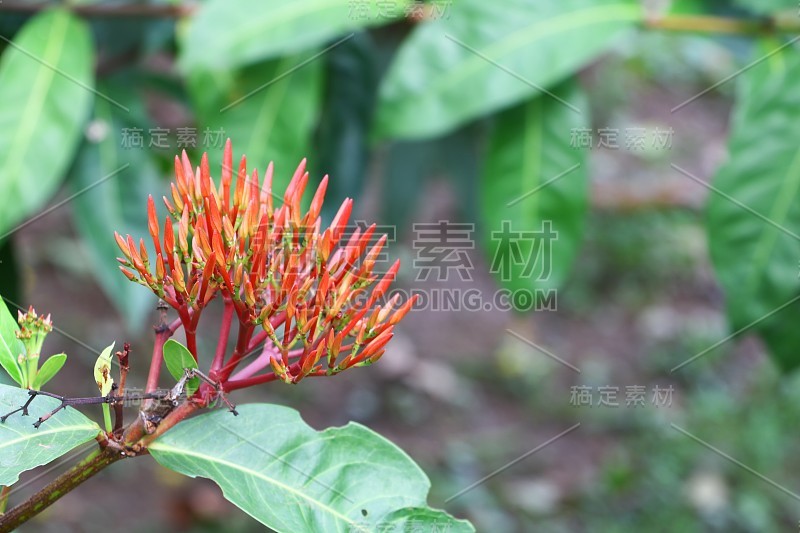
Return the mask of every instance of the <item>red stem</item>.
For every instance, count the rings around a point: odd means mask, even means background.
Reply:
[[[201,309],[197,309],[194,313],[190,314],[187,309],[186,316],[187,320],[184,324],[184,330],[186,338],[187,348],[193,356],[196,362],[198,359],[197,345],[196,338],[196,332],[201,313]]]
[[[173,335],[169,328],[158,330],[156,333],[151,361],[145,392],[148,393],[152,392],[158,388],[158,384],[163,357],[163,344]]]
[[[236,347],[230,360],[220,372],[221,381],[227,381],[229,377],[239,363],[248,352],[247,348],[249,345],[253,330],[253,325],[245,321],[241,321],[239,326],[239,330]]]
[[[214,374],[222,368],[230,332],[234,310],[233,302],[230,298],[224,297],[224,303],[223,316],[222,321],[217,349],[210,368],[211,377],[214,378]]]
[[[280,355],[271,342],[264,345],[262,352],[258,357],[247,366],[235,374],[230,378],[233,380],[238,380],[250,377],[261,370],[270,366],[270,361],[272,357],[279,357]]]
[[[231,391],[277,380],[279,378],[273,373],[229,381],[225,383],[224,387],[226,391]]]
[[[238,389],[261,384],[273,381],[280,378],[273,373],[226,382],[223,388],[227,391],[230,391]],[[298,373],[301,367],[300,363],[298,362],[289,365],[286,372],[290,375],[294,375]],[[327,370],[320,370],[325,374],[320,373],[316,375],[326,375]]]
[[[183,322],[181,317],[177,317],[173,322],[169,324],[168,328],[171,333],[174,334],[177,330],[179,328],[183,325]],[[191,315],[191,310],[190,312],[190,317]]]
[[[248,347],[248,352],[253,350],[257,347],[262,343],[265,342],[268,337],[268,335],[266,331],[263,330],[255,335],[254,335]]]

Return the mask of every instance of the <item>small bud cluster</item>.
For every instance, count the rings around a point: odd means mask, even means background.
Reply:
[[[163,198],[169,215],[160,225],[152,197],[148,203],[149,231],[156,255],[150,259],[144,241],[114,234],[123,255],[121,270],[128,278],[149,288],[177,311],[187,336],[188,349],[197,357],[192,340],[202,310],[218,295],[232,305],[239,323],[239,335],[234,353],[227,362],[216,361],[210,371],[224,384],[246,353],[262,342],[271,355],[265,367],[275,379],[296,383],[308,375],[332,375],[351,367],[371,364],[379,359],[393,334],[392,330],[414,304],[413,298],[400,306],[397,299],[378,305],[399,270],[398,261],[382,276],[374,272],[377,258],[386,242],[385,234],[372,245],[376,225],[355,232],[347,240],[343,239],[353,205],[351,198],[344,201],[330,226],[322,230],[320,215],[329,177],[325,176],[319,184],[307,211],[302,208],[302,198],[310,179],[303,159],[279,202],[273,200],[273,164],[268,165],[262,185],[257,170],[249,172],[243,155],[234,180],[231,141],[226,143],[219,187],[211,178],[206,153],[197,168],[193,168],[185,152],[175,159],[175,182],[171,184],[171,198]]]
[[[9,370],[13,378],[18,382],[21,387],[31,389],[38,389],[56,374],[63,364],[66,358],[64,354],[48,358],[40,370],[39,364],[43,345],[48,334],[52,331],[53,327],[50,315],[42,316],[38,315],[32,306],[25,312],[18,311],[18,320],[19,328],[15,333],[21,344],[18,348],[21,352],[17,354],[16,371]]]
[[[52,323],[50,315],[44,316],[38,316],[32,305],[27,312],[18,311],[18,321],[20,328],[16,333],[16,337],[20,339],[26,350],[26,355],[19,354],[20,364],[22,363],[23,357],[27,359],[39,358],[42,346],[48,333],[52,331]]]

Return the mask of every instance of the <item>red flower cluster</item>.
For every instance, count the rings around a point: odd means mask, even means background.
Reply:
[[[371,364],[380,358],[395,326],[412,307],[413,298],[398,308],[396,297],[384,305],[377,305],[398,272],[399,260],[382,277],[373,272],[379,255],[387,240],[384,234],[373,246],[375,224],[344,239],[353,200],[346,199],[329,227],[321,231],[320,213],[329,177],[323,177],[306,212],[300,205],[310,177],[302,160],[277,207],[273,201],[273,167],[270,163],[261,186],[257,170],[248,175],[245,156],[241,158],[234,185],[232,148],[229,140],[225,147],[220,186],[214,185],[205,153],[198,168],[193,169],[185,152],[174,160],[176,181],[171,184],[171,198],[163,198],[169,213],[161,230],[152,196],[148,204],[149,228],[156,256],[150,260],[143,240],[136,244],[131,236],[115,235],[123,255],[121,271],[131,280],[146,286],[177,311],[179,318],[169,329],[170,334],[182,325],[190,352],[197,358],[196,333],[202,310],[219,294],[225,302],[219,342],[209,373],[226,391],[278,379],[295,384],[307,376],[332,375],[351,367]],[[226,359],[226,348],[233,315],[238,320],[238,336],[234,352]],[[234,375],[234,370],[253,352],[260,354]]]

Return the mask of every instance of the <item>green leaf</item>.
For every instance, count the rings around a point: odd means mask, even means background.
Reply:
[[[39,370],[33,384],[33,389],[39,390],[50,380],[56,375],[66,362],[67,354],[61,353],[49,357],[39,369]]]
[[[48,463],[60,457],[79,445],[94,439],[100,430],[96,424],[74,409],[63,409],[50,418],[37,430],[32,424],[40,417],[48,413],[60,405],[58,399],[38,395],[29,406],[29,416],[23,416],[19,413],[11,415],[4,423],[0,424],[0,485],[10,485],[18,481],[20,473]],[[23,405],[30,398],[27,390],[0,385],[0,413],[5,414]]]
[[[113,343],[103,350],[96,361],[94,368],[94,377],[99,390],[102,396],[106,396],[111,392],[114,380],[111,376],[111,365],[112,353],[115,343]]]
[[[353,0],[295,0],[288,2],[281,0],[242,0],[232,3],[227,0],[207,0],[190,22],[181,40],[179,65],[188,72],[199,68],[214,70],[228,69],[263,60],[304,51],[361,28],[381,25],[404,15],[405,8],[412,0],[399,0],[391,2],[391,9],[379,9],[380,2],[371,1],[366,14],[355,8]]]
[[[319,175],[329,174],[332,178],[328,186],[324,213],[331,220],[345,198],[357,198],[363,191],[370,151],[369,135],[378,83],[372,37],[367,32],[361,32],[348,41],[326,54],[325,99],[319,123],[316,153],[319,161],[312,166],[321,170]]]
[[[248,168],[258,168],[261,177],[269,162],[274,160],[275,168],[273,191],[283,191],[301,159],[309,154],[312,131],[319,113],[320,101],[322,61],[306,62],[310,56],[303,55],[257,65],[235,73],[221,73],[197,72],[189,78],[189,91],[197,112],[200,131],[222,132],[233,141],[235,175],[240,155],[247,154]],[[218,173],[222,162],[223,148],[221,142],[218,147],[206,146],[212,171]]]
[[[376,531],[401,533],[423,531],[435,533],[447,533],[451,531],[474,531],[473,527],[466,521],[457,521],[446,512],[436,509],[417,507],[408,507],[392,513],[383,520]]]
[[[265,525],[279,532],[332,531],[407,531],[401,524],[408,524],[411,516],[418,517],[417,527],[426,532],[435,519],[448,533],[475,531],[470,524],[434,511],[409,511],[408,507],[425,508],[430,482],[417,465],[398,447],[367,428],[355,423],[318,432],[307,425],[294,410],[282,406],[251,404],[238,407],[240,416],[236,417],[227,412],[217,411],[186,420],[151,443],[149,450],[158,463],[182,474],[210,478],[222,488],[225,497]]]
[[[798,4],[796,0],[734,0],[734,3],[742,8],[761,15],[773,15],[782,12],[791,12],[791,16],[796,16],[798,9]]]
[[[188,348],[173,339],[168,339],[163,347],[163,356],[168,370],[173,377],[177,380],[183,379],[185,369],[194,369],[198,368],[197,363]],[[200,384],[199,378],[195,377],[188,380],[186,384],[185,391],[187,396],[192,396]]]
[[[800,294],[798,279],[798,260],[800,252],[800,148],[797,141],[800,137],[800,57],[795,47],[787,47],[738,76],[738,93],[728,146],[729,160],[720,168],[712,182],[718,193],[711,192],[708,202],[707,224],[712,262],[726,295],[728,313],[733,328],[737,330],[758,321],[752,329],[761,334],[776,362],[784,369],[792,369],[800,365],[800,331],[796,326],[796,318],[800,312],[800,302],[794,301]],[[761,59],[780,45],[771,41],[763,41],[755,56]]]
[[[563,103],[547,96],[539,96],[524,104],[498,115],[491,137],[482,176],[480,197],[483,227],[482,233],[492,271],[508,289],[534,291],[535,297],[560,286],[569,272],[582,238],[587,207],[588,186],[587,149],[571,147],[571,139],[575,130],[588,127],[586,115],[577,115]],[[554,89],[554,94],[570,105],[587,109],[585,96],[575,83],[570,82]],[[548,245],[548,224],[557,235]]]
[[[480,150],[485,135],[481,135],[480,128],[466,127],[434,140],[420,141],[397,141],[390,144],[386,158],[384,178],[381,184],[383,218],[397,228],[398,239],[413,227],[409,221],[414,213],[414,209],[419,207],[419,198],[423,191],[427,181],[445,175],[453,181],[453,188],[460,194],[458,210],[468,220],[475,212],[475,200],[479,169],[477,154]]]
[[[24,352],[24,348],[16,335],[19,330],[19,325],[8,309],[3,299],[0,297],[0,365],[8,374],[11,378],[21,386],[23,385],[22,373],[18,363],[18,356]]]
[[[21,294],[23,289],[21,280],[19,248],[11,238],[4,240],[0,240],[0,293],[6,298],[11,301],[20,301],[23,299]]]
[[[437,161],[436,150],[439,146],[438,142],[412,141],[398,141],[390,144],[386,158],[386,167],[381,184],[382,202],[382,216],[386,222],[398,228],[398,238],[411,225],[409,221],[415,213],[414,210],[419,207],[419,198],[423,189],[426,179],[430,177]]]
[[[6,372],[0,372],[0,385],[6,385],[16,387],[20,386],[20,384],[19,384],[12,379]]]
[[[115,258],[121,255],[112,232],[137,236],[148,235],[146,203],[149,193],[157,199],[164,188],[160,180],[160,173],[148,148],[131,147],[125,138],[136,128],[147,131],[148,119],[140,98],[130,87],[136,81],[123,78],[100,86],[102,91],[113,95],[130,107],[130,113],[125,113],[103,99],[96,98],[92,125],[97,133],[85,140],[70,174],[69,183],[75,196],[71,203],[74,220],[85,245],[93,269],[101,286],[132,329],[139,330],[155,304],[155,298],[149,290],[128,280],[119,270]],[[146,244],[152,253],[152,244],[148,238]]]
[[[398,138],[427,138],[445,133],[466,122],[528,99],[577,70],[607,49],[622,30],[630,28],[643,17],[637,0],[545,0],[534,2],[526,0],[506,0],[500,3],[480,0],[454,2],[447,16],[419,25],[402,46],[381,87],[376,127],[378,136]]]
[[[42,206],[55,192],[76,150],[92,99],[94,57],[90,33],[87,25],[64,10],[50,10],[34,16],[22,29],[0,59],[0,140],[0,235],[4,236],[25,217]]]

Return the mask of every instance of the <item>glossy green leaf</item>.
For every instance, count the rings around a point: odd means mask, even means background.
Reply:
[[[370,152],[369,135],[378,83],[375,61],[374,42],[368,33],[360,32],[347,42],[329,52],[324,59],[326,63],[324,100],[317,135],[317,147],[312,168],[319,169],[316,175],[328,174],[333,178],[329,181],[324,212],[330,221],[345,198],[357,198],[363,191]]]
[[[246,64],[304,51],[344,36],[360,28],[384,24],[405,14],[405,7],[412,0],[400,0],[389,2],[354,2],[350,0],[295,0],[288,2],[281,0],[241,0],[235,3],[224,0],[207,0],[191,20],[181,40],[180,64],[185,70],[206,69],[214,70],[231,69]],[[359,5],[366,5],[366,13]]]
[[[781,13],[786,13],[796,17],[798,12],[798,3],[794,0],[734,0],[734,3],[743,8],[755,13],[763,15],[773,15]]]
[[[446,176],[452,180],[454,189],[461,196],[458,208],[461,216],[466,220],[474,219],[475,207],[475,199],[479,170],[478,157],[480,148],[478,140],[483,141],[483,136],[479,135],[479,128],[467,127],[437,139],[424,141],[397,141],[390,144],[385,161],[385,168],[381,185],[382,199],[382,218],[397,228],[397,240],[408,234],[413,228],[412,220],[415,209],[419,207],[419,198],[429,180]]]
[[[53,194],[61,181],[76,150],[92,99],[94,57],[90,33],[85,23],[63,10],[50,10],[34,16],[22,29],[0,57],[0,135],[0,238],[6,237],[23,218],[41,207]]]
[[[643,17],[638,0],[545,0],[534,2],[526,0],[505,0],[501,2],[488,2],[484,0],[464,0],[453,3],[446,16],[419,25],[401,47],[380,91],[376,127],[378,136],[397,138],[424,138],[443,134],[466,122],[528,99],[572,73],[609,48],[621,31],[630,28]]]
[[[58,373],[65,363],[67,359],[67,354],[61,353],[49,357],[39,369],[33,384],[33,389],[39,390]]]
[[[0,299],[0,365],[17,384],[23,385],[22,373],[18,363],[18,356],[24,352],[24,348],[16,335],[19,330],[19,325],[7,307],[4,300]]]
[[[573,133],[587,127],[588,116],[577,115],[562,102],[544,95],[498,115],[491,137],[481,180],[482,233],[492,272],[510,290],[546,291],[560,287],[569,272],[582,238],[587,205],[588,187],[587,149],[572,146]],[[586,109],[586,99],[575,83],[570,82],[554,89],[554,94],[570,105]]]
[[[94,379],[102,396],[106,396],[111,392],[114,380],[111,376],[111,361],[113,356],[112,353],[115,343],[112,343],[111,345],[105,348],[97,358],[94,368]]]
[[[57,399],[40,396],[33,400],[29,407],[29,416],[23,416],[19,413],[12,414],[4,423],[0,423],[0,485],[10,485],[17,481],[20,473],[48,463],[65,454],[77,446],[94,439],[100,430],[98,426],[79,412],[69,408],[59,411],[37,429],[32,426],[34,422],[60,405]],[[6,414],[23,405],[29,398],[28,390],[0,385],[0,414]]]
[[[163,355],[167,368],[170,373],[176,380],[180,380],[185,374],[185,369],[194,369],[198,368],[197,363],[188,348],[173,339],[168,339],[163,347]],[[199,386],[200,382],[198,377],[187,380],[185,390],[187,396],[192,396]]]
[[[212,479],[222,488],[225,497],[265,525],[279,532],[332,531],[364,532],[383,531],[404,531],[412,516],[416,517],[416,527],[426,532],[434,522],[450,533],[474,531],[471,525],[440,512],[405,510],[410,507],[425,508],[430,481],[409,457],[392,443],[368,429],[355,423],[318,432],[307,425],[294,410],[282,406],[251,404],[238,407],[239,416],[235,417],[226,411],[215,411],[183,422],[152,443],[149,449],[154,458],[163,466],[192,477],[200,476]]]
[[[198,147],[207,150],[212,171],[217,177],[220,171],[225,137],[231,138],[233,143],[235,174],[241,154],[247,154],[248,168],[257,168],[262,177],[269,162],[274,161],[275,167],[274,190],[280,191],[284,189],[302,158],[309,155],[312,132],[319,113],[321,84],[322,61],[305,62],[312,56],[302,55],[260,64],[235,73],[196,73],[189,79],[189,91],[197,110],[199,125]],[[210,134],[206,140],[205,131],[221,133],[218,137]]]
[[[800,366],[800,331],[796,326],[796,318],[800,312],[800,302],[792,302],[800,293],[798,282],[798,259],[800,255],[800,135],[800,57],[794,46],[775,53],[738,76],[738,94],[728,147],[729,159],[713,179],[713,185],[719,192],[709,194],[707,220],[711,258],[719,280],[725,290],[729,317],[735,330],[754,324],[754,330],[761,333],[775,359],[785,370]],[[754,56],[764,57],[780,45],[771,41],[763,43]]]
[[[435,165],[437,142],[408,141],[393,142],[389,147],[385,162],[385,168],[381,185],[382,201],[382,218],[387,222],[395,226],[398,230],[397,238],[411,229],[410,219],[415,215],[414,210],[420,206],[418,200],[426,181]]]
[[[457,215],[464,220],[474,220],[478,212],[479,184],[481,170],[487,135],[487,120],[473,123],[458,129],[443,137],[438,138],[434,141],[437,154],[435,158],[438,168],[435,173],[448,177],[452,184],[452,188],[457,195]]]
[[[18,387],[20,385],[14,381],[6,372],[0,372],[0,385],[6,385],[14,387]]]
[[[0,240],[0,294],[11,301],[22,301],[22,285],[21,280],[19,248],[11,238],[4,240]]]
[[[130,138],[138,127],[140,136],[149,126],[140,96],[123,83],[130,80],[122,79],[109,84],[100,85],[101,90],[112,94],[129,107],[131,113],[126,113],[103,99],[96,99],[90,138],[85,139],[69,177],[69,183],[75,197],[70,203],[77,228],[83,239],[90,262],[99,283],[112,302],[133,329],[141,329],[149,312],[155,307],[156,299],[149,290],[128,280],[119,270],[115,258],[121,255],[113,234],[117,230],[121,235],[148,236],[146,203],[149,193],[158,199],[164,187],[159,178],[159,172],[150,149],[131,145]],[[150,239],[145,239],[148,247],[153,252]]]

